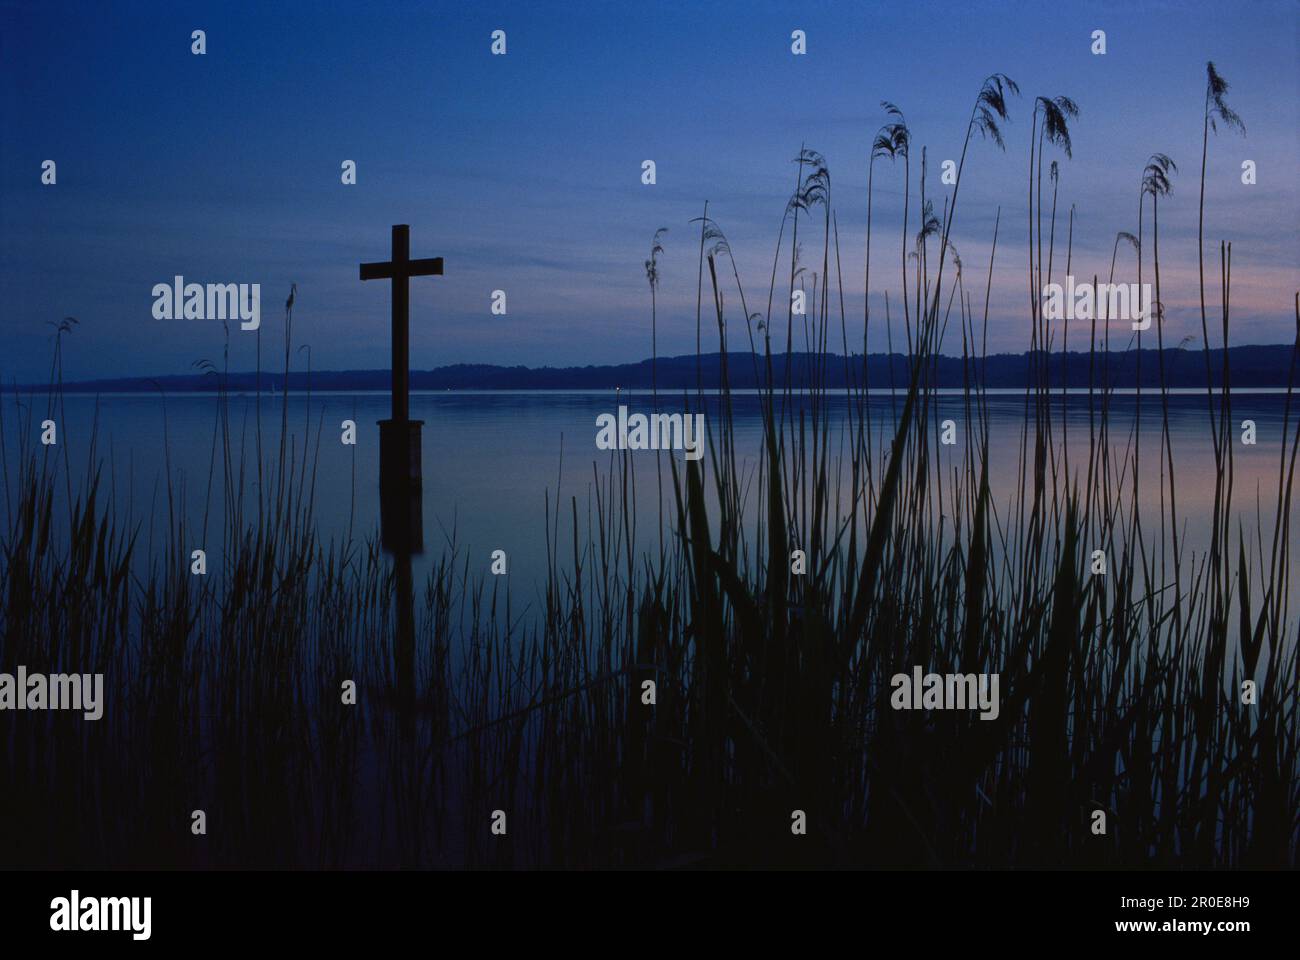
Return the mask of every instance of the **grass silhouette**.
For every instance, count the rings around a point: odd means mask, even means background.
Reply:
[[[255,464],[248,464],[221,368],[206,363],[217,393],[201,543],[217,538],[209,577],[191,576],[185,490],[166,464],[167,537],[140,539],[146,522],[102,485],[93,445],[75,492],[71,460],[37,444],[29,422],[0,420],[0,448],[21,451],[5,468],[0,665],[106,674],[108,694],[103,721],[45,712],[8,718],[0,735],[0,861],[17,866],[561,866],[1286,867],[1298,863],[1297,621],[1291,610],[1289,530],[1300,429],[1288,392],[1275,490],[1247,531],[1234,504],[1228,355],[1218,391],[1206,379],[1217,469],[1210,549],[1198,555],[1180,537],[1165,380],[1159,517],[1143,516],[1136,417],[1127,438],[1114,439],[1108,328],[1090,331],[1087,463],[1072,462],[1046,373],[1055,332],[1036,304],[1054,269],[1056,162],[1046,259],[1042,253],[1042,148],[1050,142],[1069,154],[1073,100],[1037,98],[1030,161],[1030,330],[1040,361],[1028,386],[1015,490],[990,487],[989,406],[981,375],[988,316],[951,241],[967,150],[976,131],[999,148],[1015,82],[994,73],[977,94],[951,193],[935,213],[922,148],[916,234],[903,213],[901,279],[908,363],[886,434],[873,434],[866,372],[836,390],[824,385],[836,305],[848,359],[838,237],[827,159],[804,146],[777,240],[765,312],[751,314],[729,241],[704,208],[699,255],[700,317],[707,279],[723,363],[720,392],[679,399],[709,414],[707,460],[665,459],[668,507],[649,551],[636,515],[637,456],[623,450],[594,465],[590,502],[546,500],[547,569],[539,606],[523,617],[506,581],[477,574],[452,536],[418,593],[414,658],[395,652],[395,579],[373,536],[323,542],[315,494],[321,422],[291,443],[288,404],[293,294],[286,307],[280,431],[274,459],[264,450],[258,389]],[[889,677],[918,665],[935,672],[1000,674],[1000,715],[891,710]],[[755,369],[763,370],[761,454],[753,463],[738,452],[726,365],[729,281],[740,299]],[[960,469],[943,469],[934,358],[955,320],[966,371]],[[1152,264],[1159,289],[1158,207],[1174,165],[1157,153],[1143,173],[1142,197],[1151,196]],[[894,106],[870,157],[904,158],[910,194],[912,137]],[[820,360],[800,384],[788,372],[797,334]],[[1220,246],[1221,329],[1228,345],[1231,251]],[[1233,118],[1211,66],[1206,117]],[[646,265],[656,343],[659,230]],[[810,276],[801,261],[800,219],[822,254]],[[60,401],[62,337],[58,330],[48,409]],[[206,810],[210,834],[196,839],[188,830],[190,810]],[[487,829],[495,809],[509,814],[507,837]],[[791,811],[807,813],[808,836],[791,835]],[[1154,316],[1162,372],[1165,349],[1158,291]],[[343,681],[357,682],[357,706],[340,704]],[[258,475],[257,503],[245,503],[245,474]],[[1248,678],[1259,688],[1254,705],[1237,695]],[[792,573],[792,551],[804,551],[807,573]],[[1122,238],[1144,255],[1140,206],[1138,234]],[[1090,572],[1095,550],[1105,555],[1106,575]],[[794,291],[806,293],[809,310],[794,313]]]

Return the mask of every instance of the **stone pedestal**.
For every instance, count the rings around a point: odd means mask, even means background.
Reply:
[[[417,554],[423,552],[422,511],[422,452],[421,435],[422,421],[385,419],[378,422],[380,431],[381,543],[386,551],[396,554]]]

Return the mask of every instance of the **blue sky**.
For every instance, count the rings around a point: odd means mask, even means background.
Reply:
[[[1211,138],[1206,190],[1207,241],[1233,241],[1234,342],[1290,342],[1294,329],[1292,298],[1300,283],[1300,79],[1296,4],[723,3],[79,4],[0,2],[0,327],[4,381],[40,379],[48,369],[52,321],[71,314],[81,322],[65,348],[67,377],[181,373],[223,351],[219,321],[153,320],[151,287],[181,273],[188,281],[262,283],[264,352],[281,339],[280,305],[296,281],[295,338],[311,344],[314,368],[378,368],[388,365],[388,284],[358,282],[359,261],[387,259],[390,224],[411,224],[413,256],[444,256],[446,276],[412,281],[412,366],[481,362],[566,365],[637,360],[650,354],[649,294],[642,267],[654,229],[668,226],[659,301],[660,354],[693,352],[697,237],[689,223],[706,201],[731,241],[751,305],[765,301],[773,248],[801,142],[825,154],[831,171],[851,336],[861,330],[866,158],[886,98],[905,110],[914,142],[914,189],[921,145],[930,157],[929,195],[941,203],[940,161],[958,154],[973,98],[986,74],[1002,70],[1020,83],[1004,154],[977,139],[967,164],[953,238],[981,295],[996,211],[1003,217],[991,299],[990,350],[1025,349],[1027,136],[1033,96],[1066,94],[1080,103],[1072,160],[1061,159],[1060,216],[1075,203],[1074,273],[1106,272],[1116,230],[1136,230],[1139,175],[1149,154],[1163,151],[1180,164],[1173,195],[1161,204],[1161,270],[1171,338],[1199,333],[1195,245],[1205,60],[1215,60],[1248,131]],[[896,304],[902,175],[878,164],[873,225],[873,331],[887,290]],[[231,367],[252,368],[254,335],[231,329]],[[508,55],[490,55],[492,30],[507,31]],[[790,54],[791,30],[807,32],[808,55]],[[57,161],[58,185],[40,185],[41,162]],[[507,291],[508,315],[490,314],[492,290]],[[206,30],[207,55],[190,54],[191,30]],[[358,185],[340,184],[340,163],[356,160]],[[1089,53],[1092,30],[1107,31],[1107,55]],[[1240,184],[1241,160],[1256,161],[1258,184]],[[657,184],[639,182],[644,159],[657,162]]]

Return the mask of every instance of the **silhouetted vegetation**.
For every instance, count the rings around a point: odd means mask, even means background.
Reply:
[[[417,602],[414,658],[393,650],[394,578],[373,537],[322,542],[314,491],[320,423],[292,434],[288,416],[291,300],[287,310],[278,453],[247,465],[226,371],[208,364],[214,399],[213,455],[203,503],[219,497],[209,576],[191,577],[185,491],[166,472],[167,539],[142,542],[143,520],[102,485],[93,447],[75,491],[66,446],[41,448],[20,419],[17,463],[6,462],[0,665],[106,674],[109,692],[103,720],[50,712],[7,716],[0,732],[0,861],[22,866],[713,866],[717,865],[1279,867],[1298,863],[1297,621],[1291,609],[1289,532],[1300,424],[1287,403],[1275,490],[1260,492],[1247,528],[1234,490],[1228,354],[1203,343],[1218,475],[1209,548],[1190,550],[1175,512],[1176,464],[1164,425],[1159,516],[1142,514],[1135,433],[1115,438],[1109,329],[1088,331],[1088,458],[1071,460],[1046,351],[1031,362],[1016,490],[991,489],[985,339],[989,301],[951,241],[972,134],[999,148],[1016,84],[996,73],[978,91],[953,186],[936,212],[923,147],[917,185],[920,226],[900,225],[904,351],[882,377],[850,352],[829,163],[802,147],[776,247],[765,310],[752,313],[726,236],[707,212],[699,221],[702,331],[711,315],[724,358],[737,297],[751,346],[741,366],[762,389],[762,450],[757,462],[736,453],[732,360],[718,364],[719,394],[685,399],[710,413],[706,460],[666,458],[664,533],[638,525],[633,495],[650,459],[619,451],[594,467],[590,503],[548,501],[544,524],[549,565],[539,604],[522,614],[508,581],[472,570],[454,541],[436,560]],[[1001,675],[1000,715],[890,709],[890,677],[919,665],[928,671]],[[1042,150],[1050,143],[1069,155],[1073,100],[1038,97],[1031,136],[1029,288],[1053,279],[1057,164],[1043,255]],[[960,470],[942,469],[938,444],[939,345],[958,332],[964,386]],[[903,159],[910,203],[912,133],[889,103],[871,156]],[[1152,265],[1159,276],[1156,210],[1173,167],[1156,155],[1142,177],[1152,212]],[[898,387],[888,434],[873,434],[868,390]],[[1037,308],[1029,319],[1036,351],[1069,337]],[[1231,249],[1220,247],[1222,348],[1229,331]],[[1206,117],[1230,118],[1212,67]],[[663,231],[656,232],[645,271],[655,296]],[[261,470],[259,503],[244,503],[244,470]],[[207,812],[208,836],[191,837],[189,812]],[[508,813],[507,837],[488,831],[494,809]],[[807,812],[808,836],[791,835],[791,811]],[[357,681],[358,705],[340,703],[343,681]],[[787,370],[802,345],[802,390]],[[657,357],[651,375],[665,396],[665,362]],[[792,551],[806,553],[807,573],[792,574]],[[1238,695],[1245,679],[1258,684],[1254,705]],[[1142,263],[1142,225],[1126,236]],[[1091,572],[1093,550],[1104,552],[1106,574]],[[655,681],[656,704],[642,703],[643,682]],[[1106,834],[1091,832],[1096,810],[1107,814]],[[793,291],[805,291],[809,310],[794,312]],[[1300,297],[1290,380],[1300,351]],[[1162,348],[1157,391],[1168,398]],[[842,354],[832,353],[837,310]]]

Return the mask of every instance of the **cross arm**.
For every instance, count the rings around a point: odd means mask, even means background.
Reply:
[[[360,264],[360,280],[391,279],[397,276],[414,276],[443,275],[443,257],[408,260],[399,265],[402,269],[395,271],[393,261]]]
[[[410,260],[407,272],[412,276],[443,275],[443,257]]]

